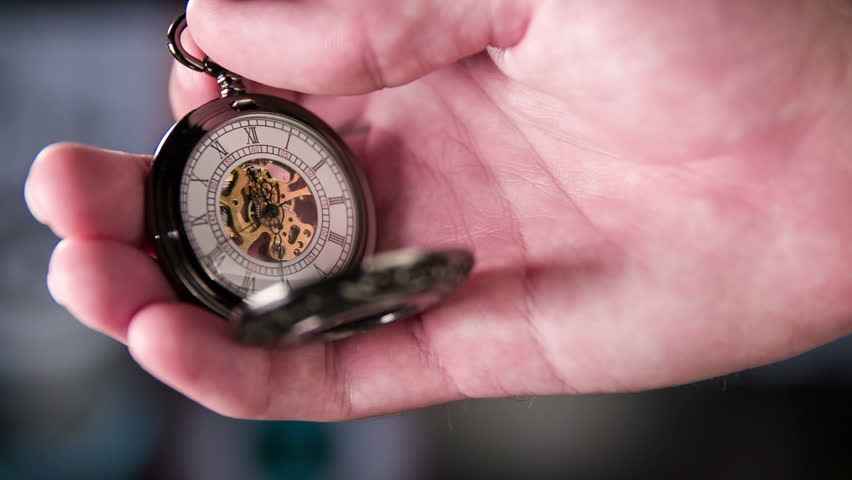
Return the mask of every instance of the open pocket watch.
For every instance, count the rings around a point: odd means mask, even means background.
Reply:
[[[207,58],[200,60],[184,50],[179,39],[187,24],[182,14],[168,30],[168,47],[173,56],[186,67],[214,76],[221,89],[221,96],[189,113],[171,128],[158,146],[148,184],[147,219],[159,263],[177,291],[229,320],[242,342],[271,346],[335,340],[415,314],[440,301],[460,285],[473,267],[473,256],[468,250],[404,250],[372,256],[375,235],[375,221],[369,188],[352,152],[335,132],[317,116],[298,105],[274,96],[247,94],[240,78]]]

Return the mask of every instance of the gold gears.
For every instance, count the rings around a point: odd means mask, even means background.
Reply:
[[[260,260],[284,262],[297,258],[309,244],[316,231],[316,206],[311,198],[312,194],[305,181],[296,173],[281,163],[266,159],[250,160],[237,167],[230,173],[219,199],[220,211],[225,224],[225,231],[236,245],[247,254]]]

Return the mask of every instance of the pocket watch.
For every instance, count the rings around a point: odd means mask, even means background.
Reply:
[[[369,187],[354,155],[337,133],[316,115],[297,104],[272,96],[246,93],[241,78],[208,58],[198,59],[183,49],[180,38],[187,25],[183,14],[168,28],[168,49],[186,67],[214,76],[220,87],[222,96],[188,113],[167,132],[156,151],[147,187],[147,220],[159,264],[179,294],[228,319],[240,340],[253,344],[272,346],[335,340],[415,314],[440,301],[459,286],[474,266],[471,252],[460,249],[433,251],[404,250],[372,256],[375,239],[375,220]]]

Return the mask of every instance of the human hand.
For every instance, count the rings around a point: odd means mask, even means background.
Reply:
[[[274,88],[255,84],[251,89],[297,99],[345,133],[363,163],[377,203],[379,251],[405,246],[468,245],[479,261],[472,280],[448,302],[425,315],[340,342],[270,352],[235,343],[220,318],[177,300],[145,248],[143,233],[143,183],[151,159],[72,145],[49,147],[35,161],[26,190],[32,212],[64,238],[52,259],[48,282],[55,297],[83,322],[127,344],[136,360],[158,378],[206,406],[227,415],[256,418],[342,419],[380,414],[467,397],[629,391],[693,381],[785,358],[850,332],[852,324],[852,67],[852,6],[843,1],[558,1],[508,0],[317,2],[199,0],[189,2],[189,31],[203,51],[225,67]],[[216,96],[215,84],[179,66],[171,77],[172,104],[178,116]]]

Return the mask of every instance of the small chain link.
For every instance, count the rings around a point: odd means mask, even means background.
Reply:
[[[247,92],[241,77],[225,69],[207,57],[203,61],[204,71],[215,78],[220,88],[220,94],[223,98]]]

